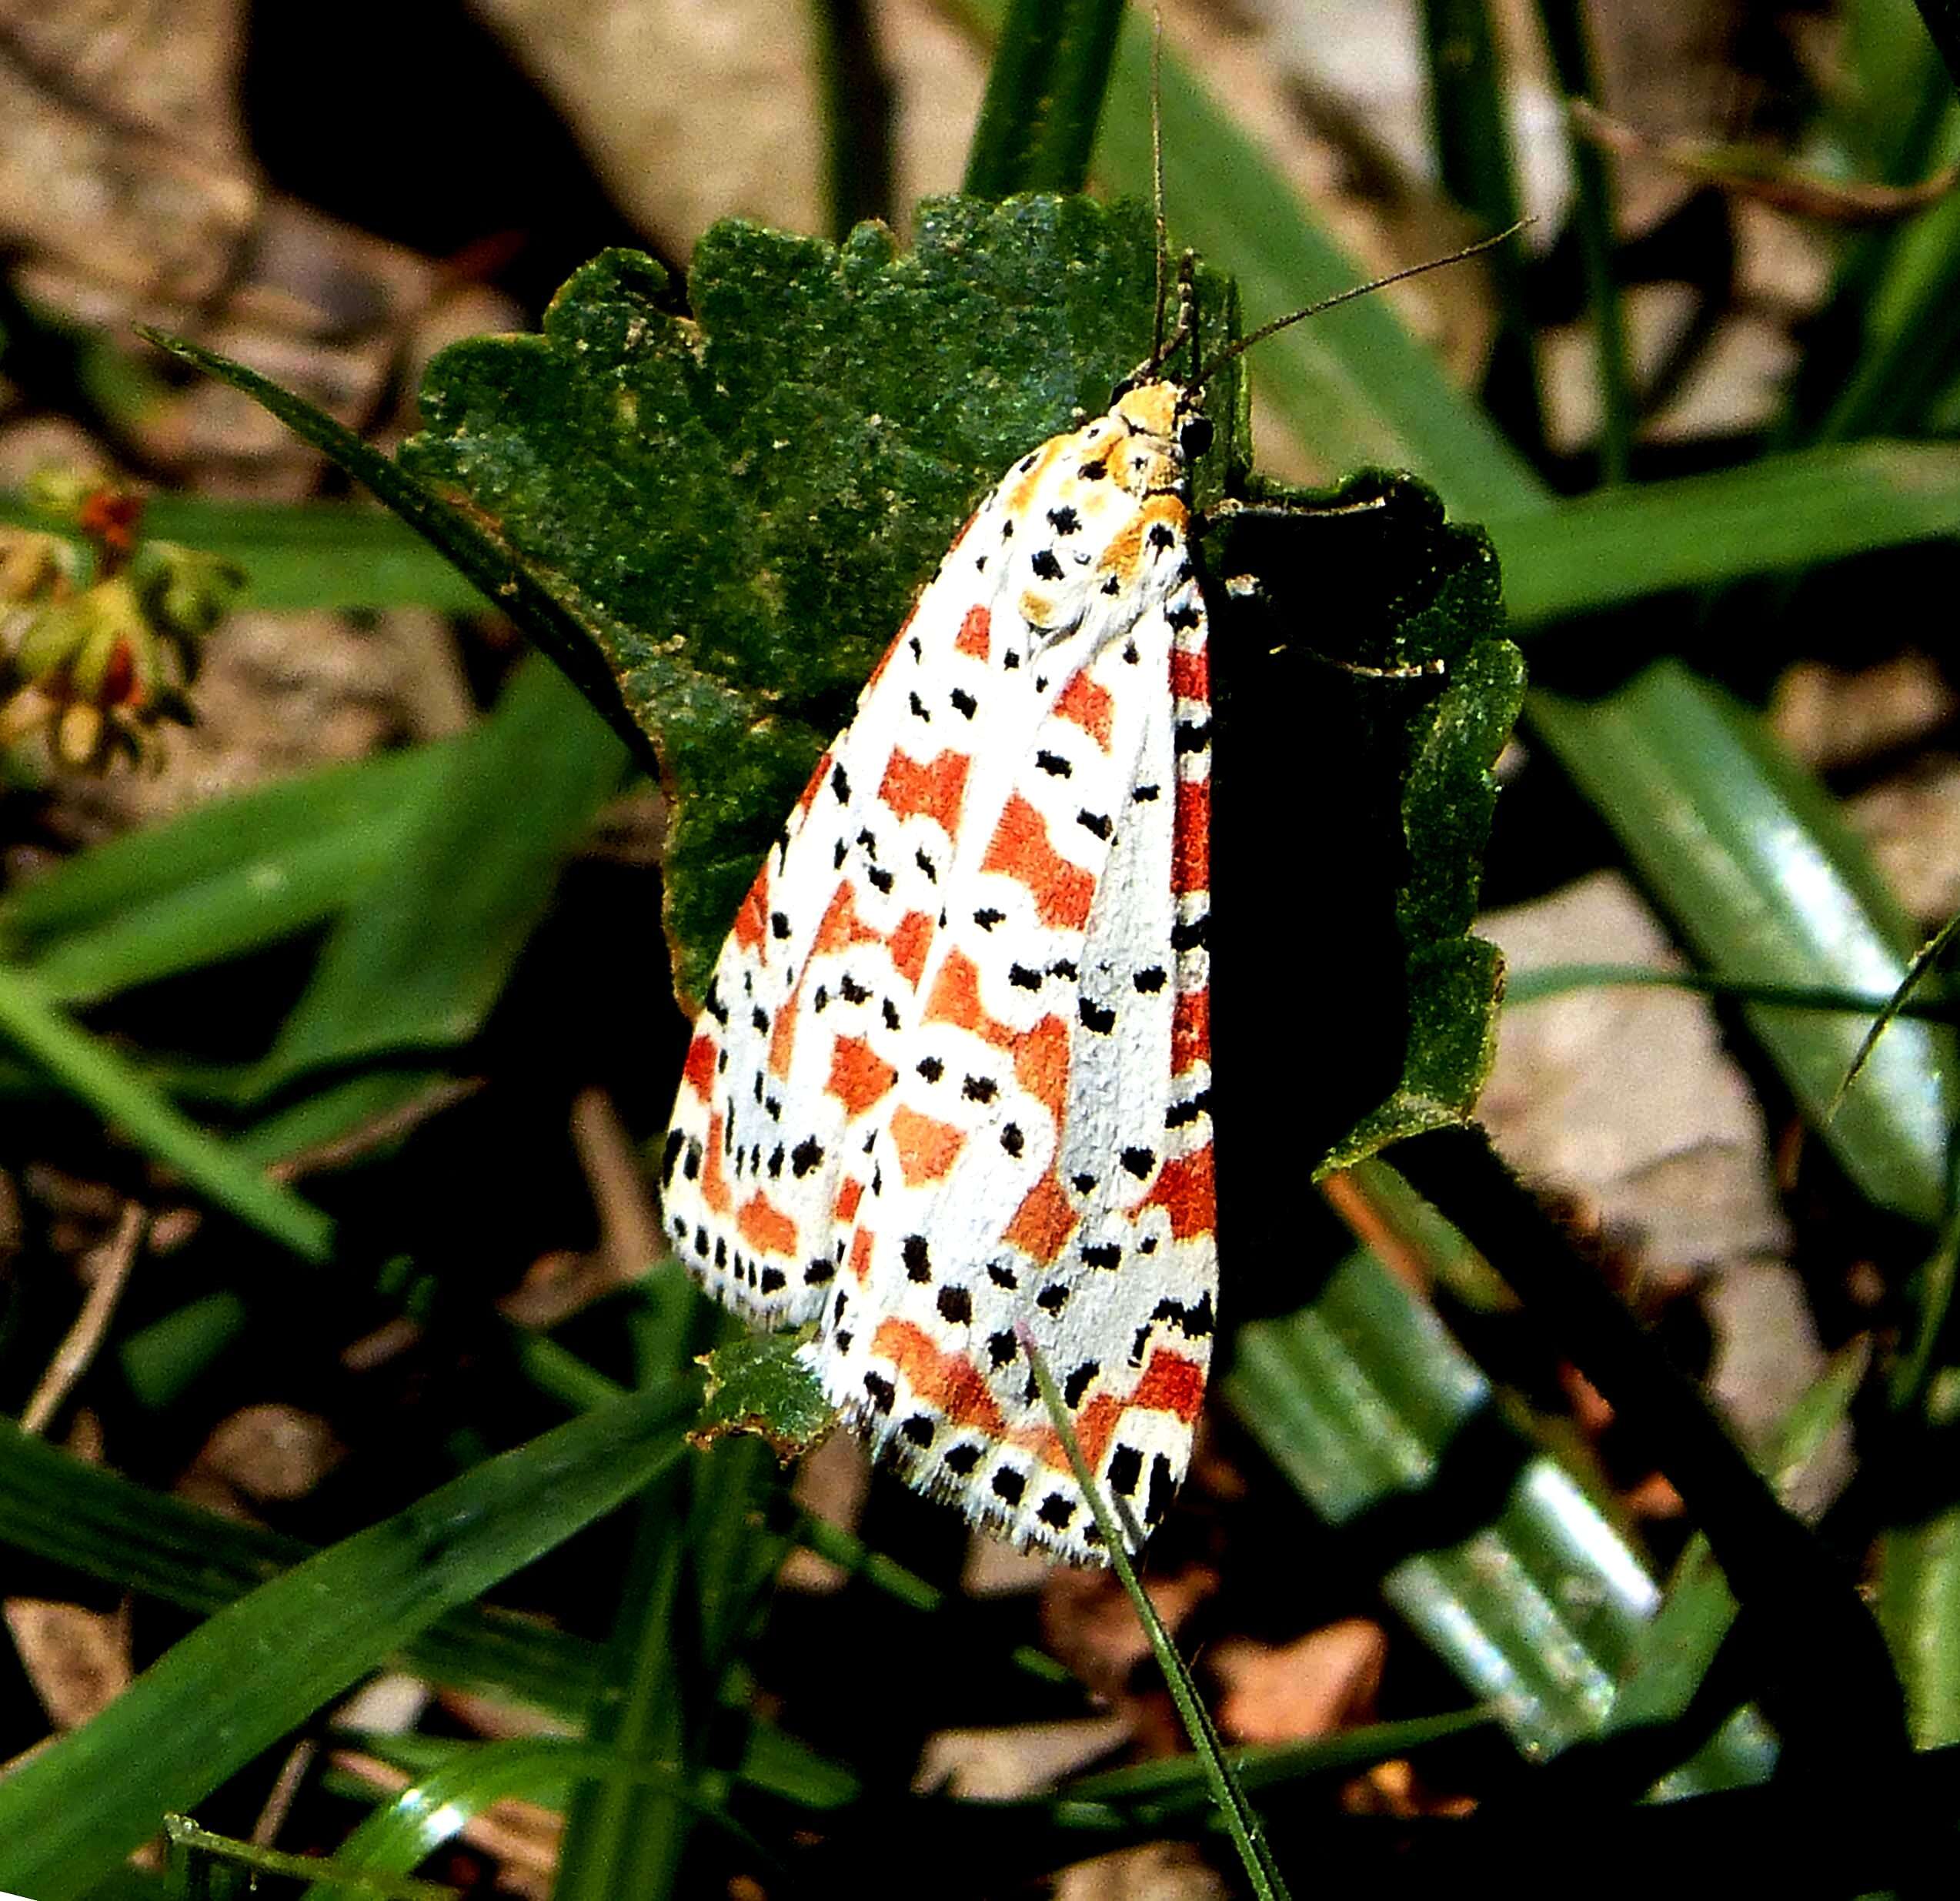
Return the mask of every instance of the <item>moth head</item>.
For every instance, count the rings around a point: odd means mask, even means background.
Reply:
[[[1164,492],[1179,486],[1189,463],[1210,446],[1213,426],[1198,407],[1197,397],[1182,384],[1167,380],[1152,380],[1137,384],[1117,396],[1114,409],[1132,433],[1125,452],[1127,486],[1137,495]]]

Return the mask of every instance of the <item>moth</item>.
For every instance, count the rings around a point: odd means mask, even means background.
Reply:
[[[813,1328],[799,1353],[830,1399],[915,1486],[957,1503],[975,1525],[1073,1563],[1107,1562],[1100,1535],[1033,1378],[1028,1341],[1053,1370],[1087,1465],[1136,1545],[1160,1522],[1187,1468],[1218,1308],[1208,970],[1210,722],[1207,607],[1191,552],[1190,466],[1211,437],[1201,395],[1220,365],[1308,309],[1267,325],[1180,383],[1162,368],[1191,332],[1188,275],[1178,327],[1100,415],[1036,446],[1007,470],[950,546],[808,783],[739,910],[696,1022],[663,1159],[663,1214],[675,1249],[709,1293],[763,1327]]]

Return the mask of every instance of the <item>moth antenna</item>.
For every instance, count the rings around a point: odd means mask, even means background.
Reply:
[[[1164,351],[1168,290],[1168,250],[1161,117],[1161,80],[1163,25],[1161,0],[1155,0],[1153,6],[1150,73],[1150,112],[1153,179],[1153,204],[1155,236],[1155,298],[1152,360],[1160,360]]]
[[[1258,343],[1292,325],[1401,281],[1458,263],[1503,244],[1536,220],[1527,217],[1498,232],[1451,253],[1400,269],[1345,290],[1269,322],[1227,347],[1202,369],[1194,388],[1200,390],[1217,372]]]
[[[1196,309],[1195,253],[1187,250],[1180,258],[1178,271],[1178,317],[1169,336],[1163,339],[1148,357],[1117,386],[1120,395],[1156,377],[1167,361],[1187,341],[1193,344],[1194,356],[1197,346]]]

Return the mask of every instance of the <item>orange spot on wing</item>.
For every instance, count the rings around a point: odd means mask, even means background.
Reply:
[[[991,1016],[979,998],[979,968],[966,954],[953,950],[942,964],[923,1016],[924,1023],[947,1022],[973,1034],[992,1047],[1011,1052],[1017,1081],[1059,1121],[1066,1103],[1070,1031],[1064,1020],[1050,1014],[1023,1032]]]
[[[851,1273],[860,1284],[866,1281],[870,1275],[872,1237],[869,1230],[860,1229],[853,1234],[848,1264]]]
[[[889,1091],[896,1080],[897,1071],[876,1053],[865,1038],[840,1037],[833,1045],[830,1074],[826,1086],[826,1091],[843,1104],[850,1116],[854,1118],[863,1114]]]
[[[956,651],[985,661],[990,658],[990,616],[987,607],[977,605],[967,610],[954,643]]]
[[[908,912],[893,932],[887,943],[896,967],[913,987],[917,989],[934,932],[933,917],[922,911]]]
[[[703,1154],[700,1181],[702,1198],[712,1213],[725,1218],[733,1204],[733,1196],[722,1170],[725,1127],[724,1118],[718,1113],[711,1115]]]
[[[893,1110],[889,1128],[904,1181],[908,1187],[943,1178],[951,1168],[967,1141],[964,1133],[957,1127],[920,1114],[903,1104]]]
[[[770,881],[768,861],[766,858],[738,911],[731,929],[732,938],[745,949],[752,949],[763,942],[766,935]]]
[[[981,870],[1000,873],[1013,878],[1028,889],[1045,926],[1080,931],[1086,927],[1097,884],[1091,874],[1054,851],[1043,815],[1023,797],[1017,793],[1009,799],[983,858]]]
[[[1215,1228],[1215,1174],[1211,1146],[1209,1143],[1184,1156],[1167,1159],[1160,1168],[1158,1178],[1142,1205],[1162,1205],[1168,1213],[1174,1236],[1180,1240],[1213,1232]]]
[[[1022,1087],[1043,1104],[1058,1124],[1062,1121],[1066,1106],[1070,1052],[1070,1030],[1061,1017],[1049,1015],[1013,1040],[1013,1053],[1017,1080]]]
[[[803,981],[800,974],[795,987],[777,1012],[772,1027],[767,1064],[770,1073],[779,1079],[786,1078],[793,1053]]]
[[[711,1034],[698,1034],[691,1041],[683,1067],[683,1081],[705,1100],[711,1096],[717,1051],[716,1043]]]
[[[1114,696],[1082,670],[1073,677],[1056,701],[1053,712],[1059,717],[1078,725],[1095,738],[1100,749],[1107,753],[1110,747],[1113,727]]]
[[[1178,994],[1174,1004],[1172,1034],[1171,1074],[1182,1075],[1196,1064],[1209,1059],[1209,987]]]
[[[1204,648],[1193,653],[1173,648],[1170,662],[1170,687],[1174,697],[1202,703],[1209,703],[1208,656]]]
[[[846,948],[856,944],[880,941],[880,933],[863,924],[856,914],[854,889],[847,883],[840,883],[832,896],[811,947],[812,956]]]
[[[1203,1364],[1167,1349],[1154,1350],[1143,1375],[1124,1407],[1125,1410],[1137,1408],[1170,1412],[1187,1425],[1194,1422],[1200,1408],[1206,1385],[1206,1368]]]
[[[963,1355],[941,1349],[923,1329],[908,1321],[889,1318],[880,1323],[873,1340],[873,1351],[891,1362],[903,1374],[917,1398],[943,1413],[950,1424],[978,1430],[992,1438],[1001,1436],[1003,1417],[983,1375]]]
[[[901,751],[893,751],[880,788],[879,798],[900,818],[922,814],[936,821],[950,837],[957,834],[970,761],[969,757],[947,749],[923,765]]]
[[[947,1022],[977,1035],[993,1047],[1008,1047],[1016,1041],[1016,1031],[990,1015],[979,997],[979,968],[970,957],[957,950],[950,952],[941,965],[923,1013],[924,1022]]]
[[[1210,807],[1209,782],[1179,780],[1177,787],[1173,854],[1172,888],[1177,894],[1208,890],[1210,881],[1209,850]]]
[[[836,1218],[840,1224],[847,1224],[853,1221],[863,1193],[863,1184],[855,1178],[847,1178],[840,1185],[835,1204]]]
[[[1003,1238],[1043,1265],[1052,1263],[1060,1255],[1077,1228],[1078,1217],[1069,1195],[1050,1170],[1028,1192],[1003,1234]]]
[[[790,1257],[796,1252],[798,1230],[794,1219],[773,1206],[760,1191],[743,1205],[736,1217],[736,1232],[758,1252]]]

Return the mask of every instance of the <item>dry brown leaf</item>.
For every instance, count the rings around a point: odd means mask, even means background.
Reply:
[[[107,1706],[133,1679],[127,1619],[124,1612],[101,1613],[72,1604],[29,1598],[12,1598],[0,1608],[26,1673],[55,1729],[64,1732],[78,1727]]]
[[[269,1402],[240,1408],[219,1423],[199,1455],[199,1465],[245,1495],[257,1502],[293,1499],[307,1495],[345,1455],[326,1421],[289,1405]]]
[[[1378,1691],[1387,1652],[1387,1635],[1370,1619],[1350,1619],[1324,1626],[1288,1645],[1270,1645],[1240,1638],[1221,1642],[1207,1652],[1207,1663],[1227,1688],[1217,1714],[1220,1727],[1228,1736],[1250,1745],[1311,1739],[1367,1719]]]

